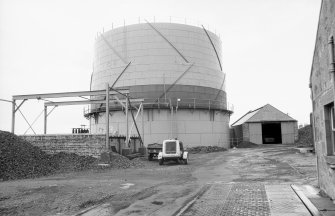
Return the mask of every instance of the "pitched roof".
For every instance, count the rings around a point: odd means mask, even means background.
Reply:
[[[232,124],[232,126],[235,126],[240,125],[245,123],[256,122],[276,121],[296,121],[296,120],[284,113],[269,104],[252,111],[250,111],[244,115],[242,117]]]

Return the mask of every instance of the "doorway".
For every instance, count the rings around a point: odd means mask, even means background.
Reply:
[[[282,144],[281,123],[262,123],[262,138],[263,144]]]

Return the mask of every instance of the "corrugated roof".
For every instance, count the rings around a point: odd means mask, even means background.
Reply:
[[[296,120],[269,104],[266,105],[253,111],[250,111],[243,116],[231,125],[235,126],[243,124],[247,122],[257,122],[276,121],[296,121]]]

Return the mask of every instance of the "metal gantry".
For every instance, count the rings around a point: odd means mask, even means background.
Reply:
[[[56,107],[61,106],[74,105],[97,104],[106,104],[106,149],[109,150],[110,149],[109,136],[109,117],[110,103],[120,103],[124,107],[126,116],[126,122],[127,126],[126,131],[126,144],[128,144],[130,138],[128,126],[128,111],[131,106],[129,107],[130,102],[140,103],[139,110],[141,110],[142,116],[142,126],[143,128],[143,104],[142,106],[143,99],[129,99],[129,89],[114,89],[110,87],[108,83],[106,83],[106,89],[104,90],[89,91],[67,92],[53,93],[39,94],[19,95],[15,95],[12,97],[12,101],[2,99],[0,100],[12,103],[12,119],[11,132],[15,134],[15,122],[16,112],[19,111],[28,125],[29,127],[26,132],[30,129],[36,134],[32,127],[33,125],[41,115],[43,112],[30,124],[23,114],[20,109],[25,101],[33,99],[38,100],[42,100],[46,101],[44,104],[44,134],[48,133],[47,132],[47,118]],[[94,99],[88,98],[85,100],[79,100],[75,101],[71,100],[60,101],[54,102],[47,99],[59,98],[76,97],[85,98],[85,96],[105,96],[104,100]],[[138,134],[142,143],[143,140],[144,132],[142,128],[142,137],[138,130],[136,122],[132,123],[136,126]],[[121,100],[116,95],[121,95],[126,98]],[[48,112],[47,106],[53,106],[53,108]],[[16,105],[18,100],[22,100],[20,104]],[[137,119],[133,118],[134,122]],[[113,96],[114,98],[110,97]]]

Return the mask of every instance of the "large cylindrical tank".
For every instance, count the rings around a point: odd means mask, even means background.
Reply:
[[[91,80],[91,90],[100,90],[105,88],[107,81],[114,88],[130,89],[130,98],[139,98],[144,99],[144,138],[145,144],[154,143],[160,143],[165,139],[176,137],[184,142],[186,146],[210,145],[229,146],[229,117],[231,113],[227,108],[225,85],[225,74],[222,70],[221,63],[221,55],[222,47],[220,38],[215,34],[203,28],[188,25],[172,23],[142,23],[117,28],[103,33],[97,37],[94,50],[94,69]],[[90,133],[104,133],[106,127],[104,105],[91,105]],[[126,134],[126,128],[125,115],[120,106],[111,106],[110,129],[110,134]],[[143,130],[140,116],[138,122],[139,131]],[[135,128],[130,134],[136,134]]]

